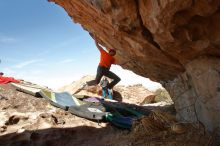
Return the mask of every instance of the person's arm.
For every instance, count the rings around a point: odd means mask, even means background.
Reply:
[[[100,51],[105,50],[97,43],[99,42],[95,41],[96,46],[99,50]]]
[[[98,44],[98,43],[95,38],[93,34],[89,32],[89,34],[95,41],[96,46],[99,50],[100,51],[104,49]]]

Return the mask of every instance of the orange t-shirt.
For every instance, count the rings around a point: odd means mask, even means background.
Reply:
[[[100,61],[99,65],[104,67],[109,68],[111,67],[111,64],[115,64],[115,58],[108,53],[104,50],[101,48],[100,49],[100,54],[101,52],[100,56],[101,54]]]

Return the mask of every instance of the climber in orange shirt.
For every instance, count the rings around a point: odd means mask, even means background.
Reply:
[[[91,80],[91,81],[85,83],[83,86],[84,88],[86,85],[90,86],[99,84],[100,81],[103,76],[105,76],[111,79],[113,79],[113,81],[107,85],[108,90],[109,89],[112,89],[121,79],[114,73],[110,71],[110,68],[112,64],[116,64],[116,62],[114,56],[116,55],[116,51],[114,49],[110,49],[109,52],[107,52],[99,45],[97,41],[96,40],[96,45],[100,52],[100,61],[99,65],[97,69],[97,72],[95,80]]]

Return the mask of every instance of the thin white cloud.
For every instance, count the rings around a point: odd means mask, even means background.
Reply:
[[[91,49],[86,49],[82,50],[82,53],[85,54],[90,54],[97,48],[89,48]]]
[[[33,64],[43,61],[42,59],[33,59],[35,60],[30,60],[22,62],[14,66],[14,68],[21,69],[22,68],[30,65]]]
[[[66,60],[62,60],[58,63],[61,64],[65,64],[74,62],[74,60],[72,59],[64,59]]]
[[[79,35],[81,36],[77,36],[66,40],[61,42],[57,42],[59,43],[55,44],[57,46],[53,49],[58,49],[71,46],[75,44],[76,43],[82,42],[80,41],[86,36],[82,35]]]
[[[18,40],[12,37],[2,36],[0,36],[0,37],[0,43],[13,43],[17,41]]]
[[[15,71],[17,72],[13,74],[13,77],[20,79],[23,79],[28,81],[37,80],[43,80],[43,76],[42,78],[43,74],[43,71],[41,70],[22,70],[20,71]]]
[[[44,50],[46,51],[43,51],[36,55],[39,56],[47,55],[51,52],[49,50]]]

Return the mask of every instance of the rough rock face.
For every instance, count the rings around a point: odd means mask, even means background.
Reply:
[[[81,24],[83,28],[93,34],[97,41],[108,48],[115,48],[117,51],[117,60],[121,63],[128,61],[123,67],[133,71],[138,74],[159,82],[163,82],[165,87],[174,87],[168,92],[176,94],[172,94],[176,104],[176,108],[186,121],[200,121],[211,130],[219,126],[220,120],[219,116],[215,116],[216,111],[220,109],[217,103],[220,102],[219,89],[219,82],[220,76],[219,72],[220,40],[220,0],[117,0],[50,0],[57,3],[65,9],[74,22]],[[201,56],[207,59],[200,59]]]
[[[165,84],[170,93],[173,98],[178,115],[177,116],[180,120],[194,122],[199,122],[203,124],[208,130],[212,131],[219,130],[220,124],[220,118],[218,115],[220,112],[220,62],[219,58],[203,57],[193,61],[186,66],[186,73],[182,74],[175,80],[171,82]]]

